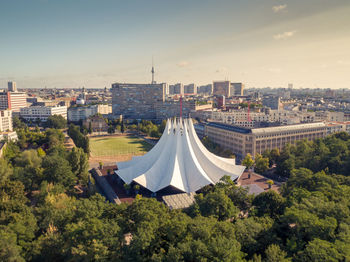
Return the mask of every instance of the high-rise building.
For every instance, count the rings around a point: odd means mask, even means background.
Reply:
[[[17,92],[16,82],[8,82],[8,91],[13,92]]]
[[[230,81],[214,81],[213,84],[213,95],[219,95],[227,97],[229,97],[231,96],[230,89]]]
[[[223,109],[225,106],[225,96],[219,96],[217,99],[217,107],[221,109]]]
[[[213,92],[213,86],[212,84],[208,84],[208,85],[199,86],[198,89],[197,93],[198,92],[200,94],[206,94],[211,95]]]
[[[176,83],[178,84],[170,85],[169,86],[169,94],[171,95],[178,94],[183,95],[184,93],[184,85],[181,83]]]
[[[197,94],[197,86],[193,83],[191,84],[185,85],[184,88],[184,93],[187,94]]]
[[[22,107],[26,107],[27,105],[26,99],[27,97],[26,93],[22,92],[13,92],[7,91],[9,92],[1,92],[0,95],[0,110],[4,110],[8,109],[13,111],[14,112],[18,113]]]
[[[239,96],[243,96],[244,92],[244,84],[242,83],[231,83],[231,92],[230,90],[231,95]]]
[[[126,118],[135,119],[156,119],[156,108],[155,104],[160,101],[164,103],[165,99],[166,83],[154,84],[141,84],[119,83],[113,83],[112,86],[112,111],[113,115],[117,116],[122,115]]]

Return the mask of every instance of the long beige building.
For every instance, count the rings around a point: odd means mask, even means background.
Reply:
[[[284,126],[261,128],[244,128],[216,122],[212,122],[205,126],[205,135],[209,137],[214,142],[218,144],[222,147],[230,150],[235,154],[238,159],[243,159],[248,152],[254,157],[257,153],[262,153],[266,150],[277,148],[281,151],[287,143],[294,144],[299,140],[314,140],[318,138],[324,138],[327,134],[327,126],[323,123],[309,123]]]

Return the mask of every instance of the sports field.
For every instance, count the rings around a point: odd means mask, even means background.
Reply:
[[[91,156],[96,157],[126,155],[142,155],[149,151],[152,147],[152,146],[140,138],[128,136],[116,136],[114,137],[100,137],[90,138],[90,142]]]

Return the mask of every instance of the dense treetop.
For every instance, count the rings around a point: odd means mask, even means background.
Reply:
[[[197,195],[195,204],[185,210],[171,210],[153,198],[139,198],[129,205],[123,204],[119,205],[111,204],[95,191],[88,173],[88,155],[82,146],[68,151],[63,147],[64,134],[56,129],[29,131],[26,127],[18,129],[19,139],[17,143],[9,143],[0,162],[0,261],[7,261],[272,261],[350,261],[350,207],[349,152],[350,138],[342,133],[314,142],[301,142],[294,146],[288,146],[281,152],[267,152],[261,157],[262,165],[277,163],[278,171],[290,177],[282,187],[281,192],[267,191],[257,196],[248,195],[246,189],[237,186],[228,176],[215,186],[207,186]],[[78,142],[85,135],[76,127],[70,126],[70,135]]]

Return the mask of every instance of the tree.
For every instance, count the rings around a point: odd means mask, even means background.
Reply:
[[[13,116],[13,128],[16,129],[24,129],[28,126],[17,116]]]
[[[68,129],[68,134],[72,139],[77,147],[79,147],[83,148],[84,152],[88,154],[88,155],[90,154],[89,139],[88,137],[83,135],[80,131],[79,127],[72,124],[71,123]]]
[[[84,152],[82,148],[73,147],[72,151],[70,152],[68,156],[68,160],[72,168],[72,172],[77,176],[79,180],[83,185],[87,185],[89,178],[88,168],[89,166],[87,154]]]
[[[121,131],[120,129],[121,133],[124,133],[125,129],[124,122],[123,120],[121,123]]]
[[[202,198],[200,197],[196,198],[200,211],[203,216],[212,216],[216,218],[221,221],[236,217],[240,210],[236,207],[234,205],[230,199],[225,193],[224,190],[216,190],[218,191],[211,192]]]
[[[250,169],[254,164],[254,160],[252,158],[251,154],[248,153],[244,159],[243,158],[242,165],[246,166],[247,169]]]
[[[5,159],[1,158],[0,159],[0,183],[4,182],[9,179],[10,176],[12,175],[13,171],[9,164]]]
[[[277,161],[280,155],[279,149],[277,148],[275,148],[271,150],[270,154],[270,158],[273,163],[276,164]]]
[[[273,228],[274,220],[268,217],[247,217],[249,218],[240,219],[236,221],[234,225],[236,238],[240,243],[242,247],[242,251],[248,254],[248,257],[252,257],[256,253],[261,253],[273,240],[276,236],[274,234],[272,230]]]
[[[346,261],[346,259],[343,255],[338,252],[337,247],[332,243],[324,240],[318,239],[316,239],[308,243],[304,251],[300,253],[298,261],[304,262],[311,262],[326,261],[333,262],[342,261]]]
[[[109,129],[106,131],[110,134],[116,133],[115,132],[115,127],[111,125],[107,128]]]
[[[280,195],[276,192],[272,190],[268,190],[270,191],[264,192],[255,197],[253,201],[253,205],[254,205],[257,211],[257,216],[262,216],[266,214],[273,218],[275,218],[283,213],[285,206],[285,199]]]
[[[286,258],[286,252],[282,250],[281,249],[278,245],[273,244],[269,246],[265,251],[266,258],[263,260],[266,262],[290,262],[291,260],[290,258]]]
[[[57,155],[53,155],[55,156],[47,156],[45,157],[43,162],[44,172],[44,179],[50,182],[62,184],[64,186],[68,188],[72,188],[74,186],[77,179],[76,178],[72,171],[71,167],[68,161],[65,159]]]
[[[9,229],[7,228],[0,228],[0,260],[6,262],[25,262],[25,260],[21,255],[21,247],[17,245],[17,235]]]
[[[264,158],[261,154],[257,154],[255,158],[255,171],[260,174],[266,172],[268,170],[269,166],[269,159],[265,157]]]
[[[89,122],[88,133],[91,134],[92,132],[92,125],[91,121]]]
[[[61,115],[53,115],[49,117],[48,118],[46,122],[46,126],[50,128],[61,129],[65,128],[67,125],[67,120]]]

